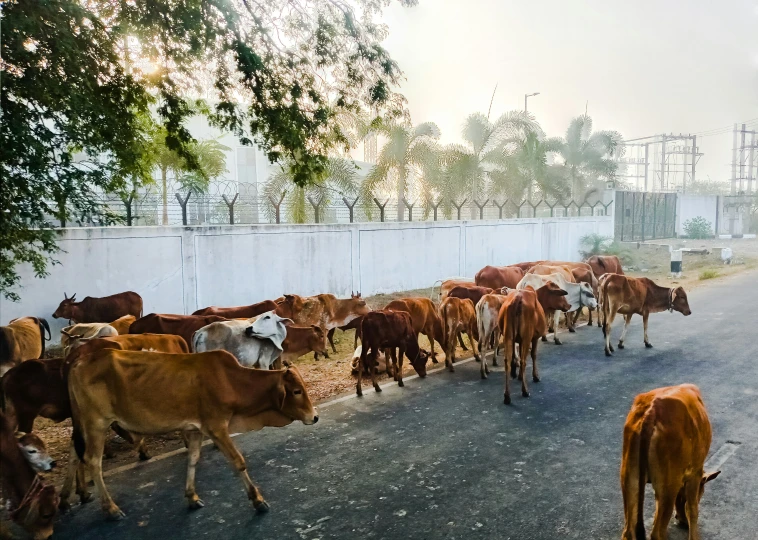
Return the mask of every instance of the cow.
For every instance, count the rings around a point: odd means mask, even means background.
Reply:
[[[157,334],[171,334],[181,336],[191,348],[193,341],[193,334],[198,330],[214,322],[226,321],[226,318],[216,315],[201,315],[203,316],[188,315],[158,314],[152,313],[138,319],[132,324],[129,330],[130,334],[156,333]]]
[[[567,281],[563,274],[556,273],[547,275],[527,274],[519,283],[516,289],[523,289],[529,286],[536,290],[543,286],[548,282],[552,282],[567,292],[566,299],[570,305],[570,309],[566,313],[566,320],[567,326],[570,332],[576,332],[570,314],[579,311],[585,306],[591,310],[597,308],[597,302],[590,286],[585,283],[575,283]],[[552,321],[552,328],[548,328],[548,331],[552,331],[554,335],[554,344],[562,344],[557,334],[560,312],[556,310],[550,311],[543,306],[547,318]],[[543,336],[543,341],[547,341],[547,337]]]
[[[377,356],[376,363],[376,369],[378,374],[386,372],[389,374],[392,372],[391,363],[388,363],[383,351],[380,351]],[[362,345],[358,345],[353,354],[351,361],[351,371],[352,375],[357,375],[357,371],[361,366]],[[369,377],[371,373],[370,366],[363,366],[364,370],[362,374]]]
[[[451,295],[441,302],[440,309],[440,314],[443,330],[443,343],[445,355],[445,365],[450,372],[454,372],[456,337],[463,332],[467,333],[476,359],[486,365],[479,356],[476,341],[479,337],[477,333],[477,324],[474,304],[471,299],[455,297]]]
[[[522,397],[529,397],[526,379],[526,363],[527,355],[531,354],[533,365],[533,381],[536,383],[540,381],[537,363],[537,346],[540,338],[547,333],[547,324],[542,304],[552,309],[568,310],[570,306],[565,298],[566,292],[553,283],[549,282],[536,291],[531,287],[516,291],[506,296],[498,316],[498,330],[502,338],[505,356],[505,382],[504,401],[506,405],[511,403],[510,390],[510,379],[515,373],[515,366],[512,362],[516,344],[519,344],[519,355],[520,377],[522,384]]]
[[[477,331],[479,338],[479,351],[482,361],[480,368],[482,378],[486,380],[489,370],[486,366],[486,352],[491,343],[494,343],[492,360],[493,366],[497,365],[497,352],[500,339],[498,327],[498,316],[506,295],[500,294],[487,294],[482,297],[475,307],[477,319]]]
[[[28,461],[24,452],[18,443],[13,427],[5,415],[0,413],[0,478],[5,496],[9,500],[11,509],[10,518],[32,535],[35,540],[45,540],[52,537],[54,521],[57,515],[59,498],[53,485],[47,485]]]
[[[450,279],[444,280],[440,282],[440,288],[438,294],[438,301],[440,302],[446,298],[451,290],[455,287],[468,287],[477,286],[473,279],[463,278],[456,278],[454,279]]]
[[[681,286],[669,288],[660,286],[647,278],[634,278],[621,275],[611,274],[604,279],[602,291],[603,319],[603,332],[605,339],[605,356],[611,356],[615,349],[610,345],[611,335],[611,328],[617,312],[625,317],[625,324],[618,345],[619,350],[624,348],[624,340],[633,315],[637,314],[643,317],[644,341],[646,348],[653,348],[648,338],[648,319],[650,314],[669,310],[670,312],[677,311],[686,316],[691,314],[686,293]]]
[[[248,496],[257,512],[266,512],[270,507],[248,475],[245,460],[232,441],[230,434],[259,430],[266,426],[281,427],[298,420],[309,426],[318,422],[318,414],[311,402],[303,379],[295,366],[282,370],[266,371],[242,367],[231,353],[220,350],[191,354],[172,354],[110,350],[104,350],[80,359],[69,371],[69,386],[74,417],[72,438],[75,454],[69,465],[70,476],[78,458],[89,467],[100,497],[102,509],[110,520],[125,517],[109,495],[102,476],[102,457],[105,438],[103,427],[115,422],[131,431],[148,434],[159,434],[182,430],[188,449],[188,464],[185,495],[192,510],[205,506],[195,490],[195,470],[200,454],[203,436],[208,436],[230,462],[242,480]],[[61,492],[62,498],[69,493]]]
[[[81,342],[86,342],[86,340],[116,336],[120,334],[114,327],[107,323],[78,323],[61,329],[61,338],[60,343],[63,350],[63,357],[67,356],[72,347],[76,347]]]
[[[595,277],[599,279],[603,274],[612,273],[621,275],[625,275],[621,263],[617,256],[601,256],[597,255],[589,257],[585,262],[590,266]]]
[[[76,293],[69,297],[64,293],[64,299],[53,314],[54,319],[63,318],[77,323],[112,322],[126,315],[132,315],[136,318],[142,317],[143,301],[140,295],[132,291],[128,291],[105,297],[85,297],[81,302],[75,302]]]
[[[310,352],[319,353],[328,358],[328,351],[325,337],[322,327],[315,325],[306,326],[292,325],[288,325],[286,331],[286,337],[283,342],[281,358],[283,365],[288,365],[300,357]]]
[[[286,323],[292,321],[281,317],[272,311],[259,316],[244,320],[221,321],[212,323],[196,331],[193,337],[192,350],[196,352],[204,352],[214,350],[225,350],[233,354],[242,365],[248,367],[256,367],[266,370],[271,369],[275,363],[279,366],[287,331]]]
[[[447,297],[453,297],[471,300],[474,305],[478,303],[482,296],[496,292],[491,288],[487,287],[475,286],[466,287],[456,286],[449,291]]]
[[[33,433],[17,432],[15,434],[19,446],[26,460],[36,472],[50,472],[56,465],[56,463],[49,454],[44,443],[40,437]]]
[[[354,337],[354,347],[357,347],[360,336],[360,325],[362,321],[362,316],[361,316],[354,319],[345,325],[338,327],[343,332],[351,329],[355,330]],[[337,351],[333,341],[333,338],[336,328],[330,328],[327,333],[327,338],[333,352],[336,353]],[[314,353],[314,355],[317,360],[317,353]],[[324,355],[327,357],[329,355]]]
[[[484,266],[475,276],[475,283],[477,286],[488,287],[492,289],[499,289],[503,287],[511,288],[515,288],[518,283],[523,277],[525,272],[521,268],[514,266]]]
[[[430,299],[421,297],[414,298],[406,298],[394,300],[388,303],[383,309],[388,310],[401,311],[409,313],[411,318],[414,333],[417,335],[422,333],[428,338],[431,348],[431,356],[433,363],[438,363],[435,351],[435,341],[440,344],[440,348],[445,348],[445,338],[440,318],[436,307]]]
[[[546,276],[544,275],[560,274],[567,282],[574,283],[576,282],[570,267],[563,265],[538,264],[531,268],[526,275],[532,274],[537,275]]]
[[[405,386],[402,379],[403,355],[407,356],[409,361],[421,378],[426,377],[426,365],[429,354],[418,346],[418,338],[413,326],[410,314],[405,311],[384,310],[372,311],[364,315],[361,327],[362,342],[361,363],[357,375],[356,392],[357,396],[362,396],[362,375],[364,371],[370,371],[372,383],[376,392],[382,391],[376,381],[377,359],[379,351],[389,349],[393,364],[394,378],[400,387]],[[391,361],[386,357],[387,364]]]
[[[689,540],[700,539],[698,528],[699,502],[704,492],[705,484],[718,476],[721,471],[705,472],[704,466],[709,450],[712,436],[711,427],[706,409],[697,386],[689,384],[660,388],[637,395],[624,424],[621,471],[620,475],[625,521],[622,540],[644,540],[646,536],[643,515],[645,489],[646,483],[651,483],[655,494],[656,508],[651,539],[665,540],[672,513],[676,509],[676,518],[680,525],[689,528]]]
[[[41,358],[45,351],[45,341],[50,339],[50,329],[46,319],[34,317],[24,317],[12,320],[7,326],[0,327],[0,378],[10,369],[23,361]],[[45,337],[46,330],[48,338]]]
[[[277,309],[277,305],[274,301],[266,300],[248,306],[226,307],[227,308],[212,306],[197,310],[191,315],[216,315],[230,319],[247,319],[255,317],[269,311],[273,311]]]

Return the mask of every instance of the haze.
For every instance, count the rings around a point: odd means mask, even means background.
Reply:
[[[494,85],[499,84],[492,110],[493,117],[507,110],[523,108],[524,93],[541,92],[529,101],[529,107],[549,135],[563,135],[571,118],[584,112],[586,102],[596,129],[617,129],[628,139],[664,132],[698,132],[698,145],[705,154],[698,165],[697,178],[725,181],[730,177],[732,130],[713,131],[747,120],[758,126],[758,0],[692,1],[679,0],[624,2],[542,0],[538,1],[490,0],[421,0],[416,8],[404,8],[394,3],[384,14],[391,33],[385,44],[407,76],[401,90],[407,98],[414,123],[434,120],[442,130],[443,142],[457,142],[464,116],[477,111],[487,112]]]

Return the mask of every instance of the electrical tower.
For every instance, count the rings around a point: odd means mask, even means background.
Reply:
[[[696,166],[702,154],[697,146],[697,136],[692,134],[662,134],[625,141],[624,145],[628,150],[629,157],[620,159],[619,163],[626,166],[625,174],[618,176],[630,179],[637,190],[657,192],[670,192],[679,191],[686,194],[687,186],[696,179]],[[629,173],[632,167],[634,174]]]
[[[733,150],[731,184],[731,195],[748,194],[752,194],[756,192],[756,182],[758,182],[758,134],[756,130],[750,130],[746,129],[746,124],[739,125],[735,123],[733,134]]]

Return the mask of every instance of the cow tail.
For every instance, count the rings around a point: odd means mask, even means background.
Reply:
[[[0,379],[0,411],[4,414],[6,414],[7,410],[7,406],[4,389],[4,385],[2,379]]]
[[[515,298],[513,303],[506,312],[508,329],[514,342],[518,339],[519,335],[518,327],[523,309],[523,300],[520,295]]]
[[[600,293],[599,295],[601,299],[602,309],[602,314],[603,318],[602,323],[603,335],[610,331],[610,328],[606,328],[607,323],[610,313],[610,307],[607,295],[608,281],[607,277],[602,283]]]
[[[654,425],[654,418],[653,407],[644,415],[640,432],[638,461],[639,473],[637,517],[635,532],[636,540],[646,540],[645,526],[643,516],[643,510],[649,458],[649,451]]]
[[[86,463],[84,458],[86,449],[86,444],[81,427],[78,404],[70,387],[66,379],[66,383],[69,388],[69,396],[72,415],[72,424],[73,428],[72,433],[72,439],[75,451],[79,459],[82,463]]]
[[[447,322],[448,318],[447,317],[448,302],[446,301],[442,303],[440,311],[441,322],[443,338],[444,344],[443,342],[444,351],[447,357],[449,345],[449,340],[453,339],[455,338],[448,335],[449,330]]]
[[[38,318],[38,324],[40,329],[41,339],[41,348],[42,352],[40,358],[44,357],[45,351],[45,341],[51,341],[51,333],[49,325],[45,318]],[[47,339],[45,336],[45,331],[47,331]]]

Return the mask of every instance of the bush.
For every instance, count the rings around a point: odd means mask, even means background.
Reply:
[[[593,233],[583,236],[580,240],[580,246],[585,249],[580,250],[581,255],[585,259],[595,255],[613,255],[618,256],[622,263],[629,264],[632,258],[631,252],[623,247],[620,243],[616,242],[613,238]]]
[[[695,239],[704,239],[713,237],[714,235],[711,224],[708,220],[701,216],[699,216],[685,221],[683,225],[684,232],[688,238]]]
[[[715,278],[719,276],[720,275],[718,271],[714,270],[703,270],[699,275],[699,280],[706,280]]]

